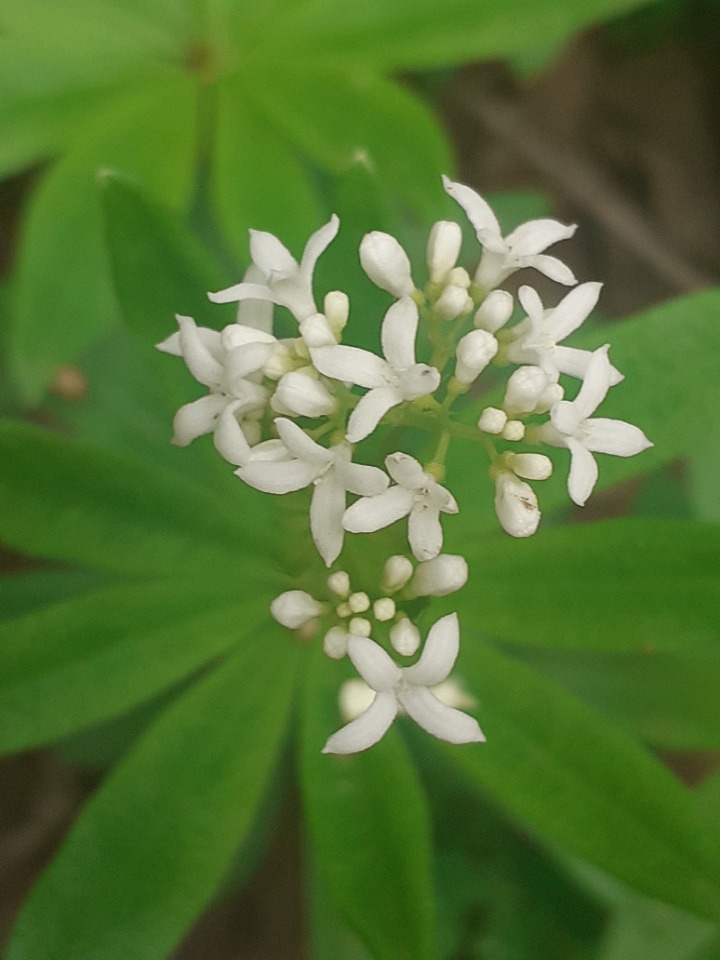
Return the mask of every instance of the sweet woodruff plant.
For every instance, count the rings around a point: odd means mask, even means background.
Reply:
[[[460,625],[454,612],[438,619],[423,638],[407,609],[417,597],[445,597],[464,587],[469,575],[463,556],[443,554],[443,525],[460,510],[453,494],[444,484],[445,462],[451,442],[467,444],[470,456],[489,462],[498,521],[508,535],[523,539],[537,532],[541,514],[535,489],[554,470],[550,453],[564,446],[570,453],[567,489],[573,503],[583,506],[597,481],[596,452],[631,457],[652,445],[640,429],[624,421],[594,416],[609,390],[623,378],[610,361],[608,344],[592,352],[564,345],[597,304],[601,283],[578,283],[568,266],[545,250],[574,234],[575,228],[550,219],[530,220],[504,237],[490,206],[471,188],[444,178],[445,191],[462,207],[482,249],[474,273],[458,265],[462,241],[461,225],[447,220],[434,224],[427,241],[426,264],[416,269],[395,237],[377,231],[366,235],[360,245],[360,260],[368,278],[394,298],[381,323],[381,355],[342,342],[351,307],[346,293],[328,291],[319,310],[313,287],[314,265],[340,229],[336,216],[309,238],[299,264],[275,235],[251,230],[252,264],[240,284],[209,295],[215,303],[239,302],[237,321],[220,331],[197,326],[190,317],[178,316],[178,329],[158,349],[181,358],[208,395],[179,408],[174,421],[174,442],[182,447],[211,432],[216,450],[252,488],[279,496],[309,487],[309,531],[326,568],[313,593],[292,589],[271,600],[270,611],[276,620],[308,641],[317,636],[331,659],[349,657],[360,678],[341,685],[339,705],[347,724],[329,737],[323,751],[339,754],[361,751],[378,742],[401,710],[432,735],[456,744],[485,740],[477,721],[460,710],[468,696],[449,678],[459,650]],[[355,589],[341,562],[345,535],[374,533],[399,521],[407,523],[407,554],[390,555],[377,574],[377,596]],[[424,463],[399,448],[377,463],[365,463],[364,442],[379,430],[399,436],[398,428],[418,429],[431,435],[432,456]],[[520,286],[516,299],[500,287],[512,272],[529,267],[569,289],[555,306],[545,306],[532,286]],[[492,371],[492,383],[507,375],[493,405],[477,399],[471,420],[467,414],[480,378]],[[298,326],[294,336],[279,338],[273,333],[275,306],[287,309]],[[428,345],[427,356],[418,356],[418,342]]]

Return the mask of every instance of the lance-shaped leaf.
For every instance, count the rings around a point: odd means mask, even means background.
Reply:
[[[115,579],[112,575],[104,574],[94,571],[72,570],[40,570],[36,572],[22,573],[2,577],[2,594],[0,602],[0,621],[23,616],[43,608],[73,597],[89,593],[98,588],[112,584]]]
[[[248,534],[238,506],[173,475],[151,469],[139,462],[88,448],[29,425],[7,422],[0,426],[0,536],[9,545],[28,553],[124,573],[166,575],[181,572],[228,578],[243,568],[244,559],[252,552],[255,563],[272,566],[272,549]]]
[[[443,600],[443,607],[460,611],[465,627],[519,644],[600,651],[717,651],[720,634],[720,528],[691,522],[635,519],[542,530],[528,541],[501,536],[458,543],[452,539],[452,524],[447,524],[453,548],[468,558],[473,593]]]
[[[395,730],[390,730],[379,744],[363,754],[334,758],[320,752],[327,737],[342,724],[337,712],[338,664],[325,659],[319,646],[308,671],[303,706],[301,773],[304,801],[318,868],[338,908],[351,928],[363,939],[377,960],[431,960],[436,956],[433,903],[430,877],[428,816],[419,781],[404,746]]]
[[[703,828],[692,809],[691,796],[670,772],[613,723],[602,717],[529,668],[506,657],[480,641],[466,636],[463,665],[465,681],[480,703],[479,711],[488,742],[482,746],[453,751],[455,761],[512,813],[548,841],[596,865],[643,892],[713,920],[720,916],[720,863],[717,838]]]
[[[269,624],[246,637],[240,650],[169,708],[107,780],[77,822],[54,862],[40,881],[20,917],[7,954],[8,960],[51,957],[55,960],[163,960],[214,893],[252,822],[286,731],[299,652],[288,632]]]
[[[0,752],[13,752],[41,745],[130,709],[169,687],[237,643],[256,623],[265,620],[274,591],[257,583],[250,570],[241,589],[181,581],[112,587],[50,606],[46,609],[0,624]]]

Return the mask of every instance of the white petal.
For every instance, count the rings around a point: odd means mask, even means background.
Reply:
[[[330,463],[334,457],[330,451],[318,444],[308,436],[304,430],[291,420],[280,417],[273,421],[280,438],[286,447],[294,457],[314,464],[319,468]]]
[[[317,348],[325,346],[337,345],[337,339],[333,332],[327,319],[323,314],[315,313],[300,322],[299,329],[302,337],[308,347]]]
[[[385,473],[377,467],[361,464],[348,463],[341,468],[337,468],[347,491],[363,497],[373,497],[383,492],[388,487],[389,479]]]
[[[408,715],[421,727],[435,737],[454,744],[474,742],[484,742],[485,738],[476,720],[468,715],[444,704],[426,687],[414,687],[401,693],[398,698]]]
[[[411,275],[411,266],[407,255],[397,240],[389,234],[378,231],[374,231],[364,236],[361,242],[359,251],[361,263],[364,271],[377,286],[399,298],[413,293],[414,285]]]
[[[421,656],[416,664],[405,669],[404,674],[406,680],[411,683],[427,686],[434,686],[446,679],[454,665],[459,651],[459,626],[457,614],[453,613],[441,618],[432,626],[428,634]]]
[[[281,241],[272,234],[264,231],[250,230],[250,250],[253,262],[260,270],[268,284],[275,280],[290,277],[299,271],[299,265]]]
[[[208,338],[202,334],[192,318],[177,315],[177,320],[180,327],[179,336],[179,341],[183,357],[193,377],[205,386],[212,387],[218,387],[222,384],[223,368],[221,364],[212,353],[208,345]],[[218,344],[221,335],[215,331],[207,331],[216,334]]]
[[[563,346],[556,346],[552,352],[552,358],[559,372],[581,379],[585,378],[590,360],[593,355],[591,351]],[[610,386],[614,386],[624,380],[623,374],[611,364],[610,369]]]
[[[370,388],[386,385],[388,381],[388,365],[386,361],[372,353],[363,349],[344,345],[312,348],[310,354],[314,365],[319,372],[334,379],[353,383],[363,387]]]
[[[283,375],[278,384],[273,399],[277,398],[283,410],[288,410],[294,414],[314,418],[331,414],[335,410],[336,404],[335,399],[323,383],[300,371],[293,371]]]
[[[235,414],[235,409],[239,404],[228,404],[220,415],[214,433],[213,440],[215,448],[224,459],[235,466],[241,466],[248,462],[251,452],[251,448]]]
[[[239,323],[233,323],[224,328],[221,332],[220,336],[222,345],[224,349],[229,350],[249,344],[256,343],[276,344],[277,340],[272,334],[248,325]]]
[[[234,388],[241,380],[249,375],[258,371],[263,367],[274,351],[275,347],[273,343],[253,342],[235,348],[228,351],[225,361],[226,374],[228,383]]]
[[[593,352],[581,387],[573,403],[578,416],[583,420],[588,418],[604,400],[610,387],[610,364],[608,356],[609,345],[606,345]]]
[[[543,318],[544,314],[544,307],[539,295],[535,289],[527,285],[522,285],[518,291],[518,299],[529,318],[535,323]]]
[[[383,353],[391,366],[396,369],[401,370],[411,367],[415,364],[415,342],[419,318],[417,305],[408,297],[403,297],[390,307],[386,314],[382,325],[381,336]]]
[[[182,356],[182,350],[180,344],[179,331],[175,331],[175,332],[155,346],[159,351],[178,357]]]
[[[219,303],[225,303],[246,300],[254,300],[275,302],[275,298],[269,286],[255,283],[242,282],[217,292],[209,292],[207,295],[212,302]]]
[[[349,418],[346,436],[349,443],[357,443],[364,439],[371,434],[388,410],[402,402],[403,398],[395,387],[377,387],[369,391],[359,402]]]
[[[597,481],[598,473],[598,467],[592,455],[581,442],[572,438],[568,438],[568,444],[571,454],[571,465],[568,480],[568,490],[571,498],[578,506],[584,506]]]
[[[541,517],[536,496],[531,487],[508,471],[503,471],[496,477],[496,491],[494,503],[497,516],[502,528],[510,535],[517,538],[525,538],[531,536],[537,531]]]
[[[328,222],[311,235],[306,244],[302,257],[301,270],[304,276],[309,277],[314,270],[316,262],[338,233],[340,222],[338,216],[333,214]]]
[[[415,502],[410,512],[408,524],[408,540],[413,554],[417,560],[424,561],[431,559],[437,556],[442,548],[443,540],[442,526],[439,517],[438,510],[426,502]]]
[[[522,259],[521,266],[526,267],[532,267],[551,279],[564,285],[571,286],[577,283],[576,279],[570,268],[556,257],[540,254]]]
[[[587,282],[579,285],[567,294],[555,308],[549,312],[543,325],[555,343],[559,343],[581,326],[597,303],[602,287],[602,283],[594,282]]]
[[[211,394],[183,406],[176,413],[173,422],[173,443],[178,446],[187,446],[198,437],[206,434],[214,430],[218,417],[227,404],[227,398],[216,394]]]
[[[432,393],[438,388],[441,378],[440,372],[435,368],[425,364],[415,364],[400,374],[396,387],[404,400],[413,400]]]
[[[328,754],[349,754],[364,751],[379,741],[390,727],[397,713],[397,700],[392,692],[378,693],[370,707],[359,717],[342,728],[328,739],[321,752]]]
[[[557,242],[572,237],[576,231],[578,225],[565,225],[554,219],[537,219],[522,224],[506,236],[505,240],[513,255],[521,257],[538,254]]]
[[[236,471],[237,475],[251,486],[264,492],[275,494],[284,494],[301,489],[309,485],[316,478],[318,471],[316,465],[297,460],[287,461],[280,461],[254,460]]]
[[[236,323],[268,333],[272,333],[273,319],[273,305],[271,300],[254,300],[250,299],[240,301],[236,317]],[[255,264],[251,263],[243,278],[246,283],[265,286],[263,273]]]
[[[408,514],[413,504],[413,493],[400,486],[395,486],[378,495],[371,497],[364,497],[357,501],[346,510],[342,520],[345,530],[355,533],[376,531],[390,525]]]
[[[402,669],[398,667],[383,648],[368,637],[352,635],[348,643],[348,655],[363,680],[375,691],[384,692],[392,690],[402,675]]]
[[[386,467],[392,478],[399,484],[407,489],[413,490],[424,488],[428,483],[430,479],[416,459],[405,453],[398,451],[386,457],[385,462]]]
[[[346,506],[346,490],[333,470],[318,481],[314,489],[310,509],[310,523],[312,538],[326,566],[330,567],[340,554],[343,545],[344,531],[341,520]]]
[[[589,451],[604,453],[624,457],[632,456],[654,446],[639,428],[624,421],[604,418],[594,418],[586,421],[584,442]]]
[[[472,189],[462,184],[454,182],[443,176],[443,186],[447,193],[462,207],[471,223],[477,232],[484,231],[501,238],[500,226],[490,206]],[[502,249],[497,252],[505,252],[505,245],[502,243]]]

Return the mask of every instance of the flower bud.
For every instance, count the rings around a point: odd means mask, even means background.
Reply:
[[[509,420],[501,432],[502,439],[515,442],[522,440],[525,434],[525,426],[520,420]]]
[[[291,629],[297,629],[319,614],[323,611],[323,605],[306,592],[301,590],[292,590],[283,593],[274,599],[270,606],[271,615],[278,623]]]
[[[348,627],[348,631],[351,635],[369,637],[372,629],[370,621],[365,618],[359,617],[353,617],[349,622]]]
[[[325,296],[323,305],[325,315],[336,340],[339,339],[340,334],[346,325],[349,317],[349,299],[347,294],[341,291],[329,291]]]
[[[306,345],[310,348],[335,345],[337,341],[335,336],[326,317],[322,314],[316,313],[303,320],[299,325],[300,333]]]
[[[360,258],[362,266],[369,278],[378,286],[398,298],[412,294],[415,288],[411,276],[411,265],[406,253],[395,238],[383,232],[375,231],[364,236],[360,246]]]
[[[541,397],[550,384],[550,379],[547,373],[539,367],[530,365],[518,367],[508,379],[503,405],[504,409],[509,413],[529,413],[534,412]]]
[[[357,678],[349,680],[342,684],[339,694],[339,711],[345,723],[349,722],[357,718],[369,708],[377,694],[362,680]]]
[[[493,290],[485,299],[475,314],[474,322],[476,327],[494,333],[505,325],[511,317],[513,309],[513,298],[511,294],[502,290]]]
[[[546,455],[531,453],[523,453],[519,454],[511,453],[508,456],[508,464],[512,470],[518,476],[530,480],[543,480],[549,478],[552,473],[553,465],[551,460]]]
[[[491,407],[486,407],[483,411],[478,421],[478,428],[482,431],[491,434],[496,435],[501,433],[507,422],[507,415],[502,409]]]
[[[393,594],[404,587],[412,575],[413,571],[413,566],[410,560],[404,556],[398,555],[389,557],[384,566],[381,581],[381,589],[387,594]]]
[[[562,387],[559,383],[551,383],[540,397],[533,412],[538,413],[544,413],[550,410],[554,403],[563,400],[564,396],[564,391]]]
[[[498,351],[498,342],[492,334],[484,330],[476,329],[462,337],[457,345],[456,352],[457,364],[456,362],[455,376],[457,380],[466,385],[470,385],[487,366]]]
[[[404,656],[411,656],[418,650],[420,643],[420,634],[418,628],[406,617],[404,617],[390,628],[390,640],[393,647],[398,653]]]
[[[472,301],[465,289],[459,286],[451,284],[447,286],[434,304],[434,308],[437,314],[443,319],[447,321],[455,319],[461,315],[468,312],[472,309]]]
[[[447,273],[446,282],[447,284],[461,287],[466,290],[470,287],[471,281],[470,275],[465,268],[459,267],[455,267]]]
[[[286,344],[278,342],[275,346],[269,358],[266,362],[263,368],[263,374],[270,379],[274,380],[278,380],[286,373],[292,371],[295,366],[291,353]]]
[[[462,588],[468,580],[468,570],[467,563],[464,557],[457,555],[446,555],[442,554],[432,559],[419,564],[410,583],[410,589],[415,596],[428,596],[439,597],[448,595]]]
[[[348,597],[351,588],[349,574],[345,571],[336,571],[329,576],[327,580],[327,585],[331,592],[340,597]]]
[[[284,375],[279,382],[275,393],[271,401],[271,406],[278,412],[296,416],[320,417],[334,412],[336,401],[322,382],[304,372],[307,368],[302,370],[291,372]]]
[[[348,598],[348,605],[352,613],[361,613],[367,611],[370,607],[370,600],[366,592],[354,592]]]
[[[381,622],[385,622],[391,620],[395,616],[396,610],[395,602],[390,597],[384,597],[375,601],[373,605],[373,612],[375,619]]]
[[[448,221],[440,221],[435,223],[430,232],[427,245],[427,259],[430,281],[438,284],[445,278],[447,273],[455,266],[460,252],[462,241],[462,232],[460,227],[457,223]]]
[[[349,635],[343,627],[335,626],[326,632],[323,642],[323,649],[326,655],[333,659],[341,659],[346,655]]]
[[[503,529],[513,537],[524,538],[533,535],[537,530],[541,516],[536,497],[534,492],[528,484],[518,479],[514,474],[503,470],[496,478],[495,508],[498,519]]]

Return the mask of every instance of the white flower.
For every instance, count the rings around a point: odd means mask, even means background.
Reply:
[[[459,224],[449,221],[440,221],[435,223],[429,234],[426,252],[426,256],[430,280],[434,283],[441,283],[445,281],[448,273],[455,267],[460,253],[462,242],[462,232]]]
[[[596,305],[602,287],[601,283],[589,282],[581,284],[565,296],[555,308],[545,310],[537,292],[529,286],[519,288],[518,297],[527,314],[526,318],[511,329],[515,338],[506,348],[505,357],[513,363],[524,364],[538,364],[554,381],[561,372],[580,379],[584,377],[592,355],[590,351],[558,345],[582,324]],[[624,378],[615,368],[611,366],[612,384],[619,382]]]
[[[496,485],[495,506],[497,517],[503,529],[512,536],[518,538],[525,538],[531,536],[536,532],[540,522],[541,516],[535,493],[530,486],[510,471],[501,471],[497,476],[495,481]]]
[[[313,540],[326,565],[330,566],[341,552],[344,532],[341,519],[345,510],[347,491],[363,496],[375,496],[387,487],[388,477],[377,467],[351,463],[351,447],[344,442],[328,449],[316,443],[293,421],[278,417],[275,422],[282,443],[292,459],[272,462],[253,459],[235,473],[251,486],[267,493],[283,494],[302,489],[312,483],[314,488],[310,509],[310,524]]]
[[[367,275],[377,286],[398,298],[411,295],[415,288],[411,275],[411,265],[406,253],[395,238],[386,233],[375,231],[364,236],[360,245],[360,258],[362,266]]]
[[[402,668],[396,665],[384,649],[369,638],[351,637],[348,643],[348,654],[362,678],[375,693],[373,701],[362,714],[330,737],[323,748],[323,753],[348,754],[366,750],[381,739],[401,708],[420,726],[432,735],[452,743],[482,742],[485,738],[475,719],[441,702],[430,689],[444,681],[454,666],[459,647],[459,628],[456,614],[449,614],[436,622],[430,630],[420,659],[410,667]]]
[[[329,221],[309,238],[299,264],[279,239],[267,232],[250,230],[250,247],[253,263],[259,272],[262,282],[243,282],[218,292],[207,294],[213,302],[222,303],[249,300],[267,301],[286,307],[299,322],[318,312],[314,301],[312,289],[312,277],[317,260],[337,234],[339,226],[339,219],[334,214]]]
[[[408,537],[411,549],[415,558],[422,561],[431,559],[439,553],[442,547],[443,537],[439,513],[458,513],[458,507],[453,495],[425,472],[417,460],[400,451],[386,457],[385,464],[396,485],[375,496],[361,498],[345,511],[342,521],[344,528],[350,532],[373,532],[389,525],[405,516],[409,516]]]
[[[554,402],[563,398],[563,390],[556,380],[557,374],[550,374],[540,366],[526,365],[517,368],[508,379],[503,404],[504,410],[510,414],[524,414],[547,411]]]
[[[476,312],[474,319],[475,328],[484,329],[491,333],[495,333],[507,323],[512,315],[514,303],[512,295],[508,292],[503,290],[494,290],[488,294]]]
[[[475,277],[476,282],[486,290],[494,289],[512,273],[521,268],[532,267],[552,279],[566,285],[574,285],[576,280],[569,268],[555,257],[543,254],[544,250],[559,241],[573,236],[576,229],[575,225],[566,226],[552,219],[533,220],[521,225],[504,238],[499,224],[489,205],[473,189],[443,177],[443,184],[446,191],[463,208],[475,230],[479,241],[484,249]]]
[[[571,465],[568,480],[568,489],[571,499],[580,506],[584,505],[597,482],[598,468],[592,454],[597,452],[627,457],[637,454],[653,445],[639,428],[624,421],[590,417],[604,399],[613,382],[612,367],[608,358],[609,345],[605,345],[592,354],[583,383],[574,401],[558,401],[550,409],[550,422],[539,426],[537,438],[551,445],[568,447],[571,454]]]
[[[323,605],[306,592],[301,590],[292,590],[285,592],[274,599],[270,606],[271,615],[278,623],[291,629],[298,629],[323,612]]]
[[[292,416],[304,416],[312,418],[329,415],[335,410],[336,401],[325,385],[317,377],[314,370],[310,366],[286,373],[279,380],[276,391],[271,400],[271,406],[276,412]]]
[[[369,392],[362,397],[353,411],[348,422],[347,439],[353,444],[370,435],[387,411],[406,400],[412,400],[433,392],[440,384],[440,374],[435,368],[415,362],[415,341],[419,319],[417,307],[409,297],[404,297],[391,306],[384,318],[381,334],[382,346],[385,359],[363,349],[343,345],[314,348],[310,352],[313,363],[319,372],[329,377],[369,388]]]
[[[474,329],[459,340],[456,349],[456,360],[455,377],[463,385],[470,386],[498,352],[498,341],[490,332],[480,329]]]

